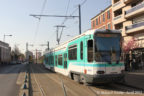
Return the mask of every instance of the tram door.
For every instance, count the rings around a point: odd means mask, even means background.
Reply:
[[[81,65],[84,65],[80,67],[82,68],[79,70],[83,73],[84,73],[85,67],[85,62],[86,64],[85,59],[86,55],[85,57],[86,44],[84,37],[79,43],[80,47],[79,48],[79,54],[78,52],[80,60],[79,61]]]

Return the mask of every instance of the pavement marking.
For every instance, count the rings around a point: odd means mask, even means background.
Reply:
[[[33,76],[34,76],[34,79],[42,95],[42,96],[46,96],[46,94],[41,86],[36,79],[35,73]],[[34,73],[33,68],[31,66],[32,72],[33,73]]]

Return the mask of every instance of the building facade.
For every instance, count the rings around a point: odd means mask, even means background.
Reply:
[[[138,48],[144,48],[144,0],[112,0],[113,18],[113,25],[114,29],[121,30],[122,32],[122,36],[123,34],[125,44],[130,41],[130,39],[134,38],[135,41]]]
[[[125,64],[126,70],[140,69],[144,68],[144,0],[112,0],[112,5],[113,13],[112,11],[113,19],[113,28],[122,31],[123,41],[123,48],[125,55],[125,59],[126,63]]]
[[[111,5],[109,6],[104,10],[102,11],[101,12],[91,19],[91,29],[113,29],[112,18],[112,6]]]

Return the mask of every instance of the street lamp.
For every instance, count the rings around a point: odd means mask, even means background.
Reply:
[[[5,37],[8,36],[13,36],[11,35],[6,35],[4,34],[3,42],[4,41],[5,43]]]

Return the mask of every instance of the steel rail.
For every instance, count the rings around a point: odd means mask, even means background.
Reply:
[[[38,82],[36,78],[35,74],[33,75],[34,77],[34,79],[39,89],[41,94],[43,95],[41,96],[47,96],[40,84]],[[34,73],[33,69],[31,66],[32,73]]]

